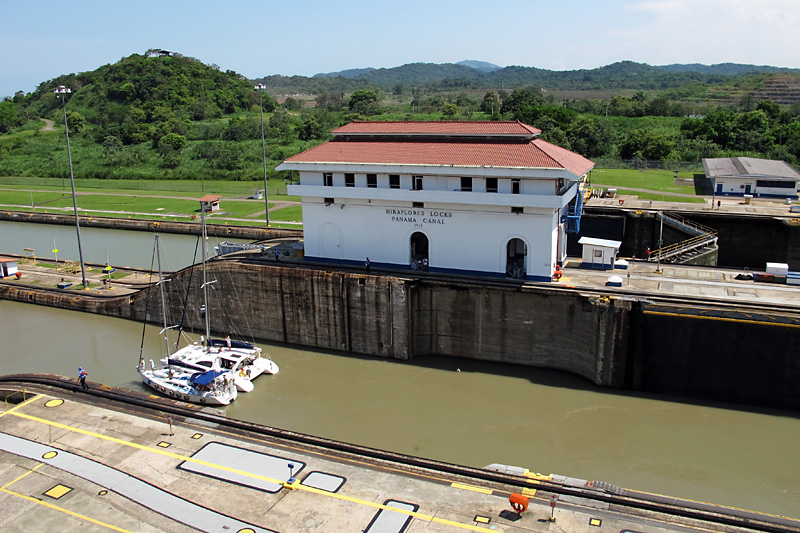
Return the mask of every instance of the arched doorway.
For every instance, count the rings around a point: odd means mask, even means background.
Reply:
[[[331,224],[325,224],[320,230],[320,244],[321,256],[324,258],[333,259],[337,260],[342,258],[342,233],[338,226]]]
[[[517,279],[526,279],[526,268],[527,246],[524,241],[518,238],[513,238],[507,242],[507,248],[506,277]]]
[[[429,262],[429,241],[427,236],[424,233],[416,232],[411,235],[410,242],[410,265],[412,269],[416,269],[427,270]]]

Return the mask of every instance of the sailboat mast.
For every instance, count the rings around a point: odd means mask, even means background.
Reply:
[[[161,307],[163,323],[163,331],[166,348],[166,352],[167,358],[169,358],[170,352],[169,344],[167,336],[167,325],[166,310],[165,297],[163,285],[162,271],[160,253],[160,246],[159,235],[155,234],[156,241],[157,263],[158,267],[159,279],[158,283],[160,290]]]
[[[206,267],[206,262],[207,254],[206,249],[207,241],[206,219],[205,218],[206,207],[203,203],[201,206],[201,212],[202,230],[201,234],[202,246],[201,250],[202,260],[203,293],[205,314],[205,324],[206,346],[207,351],[210,347],[210,323],[208,303],[208,297]]]

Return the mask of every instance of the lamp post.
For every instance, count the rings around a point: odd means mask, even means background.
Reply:
[[[66,138],[67,144],[69,166],[74,212],[76,230],[82,280],[83,288],[87,290],[88,286],[85,271],[85,266],[83,258],[77,204],[75,188],[69,136],[66,111],[66,95],[72,92],[70,88],[61,85],[53,91],[56,95],[60,95],[63,105]]]
[[[263,93],[266,89],[266,85],[259,83],[253,87],[259,92],[260,100],[261,137],[262,143],[262,155],[264,174],[264,184],[265,188],[264,192],[265,206],[265,215],[266,225],[269,226],[269,209],[268,200],[267,177],[267,172],[265,148],[264,131],[263,108]]]

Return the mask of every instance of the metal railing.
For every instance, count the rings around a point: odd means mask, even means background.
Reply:
[[[662,221],[675,228],[689,234],[694,234],[694,237],[667,246],[663,246],[651,252],[647,261],[658,261],[671,259],[695,250],[712,246],[716,246],[718,238],[716,230],[698,223],[688,220],[676,215],[660,212],[657,215]]]

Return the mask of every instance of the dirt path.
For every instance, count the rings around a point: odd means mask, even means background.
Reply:
[[[41,127],[39,131],[54,131],[54,121],[48,119],[42,118],[39,119],[45,122],[45,126]]]

